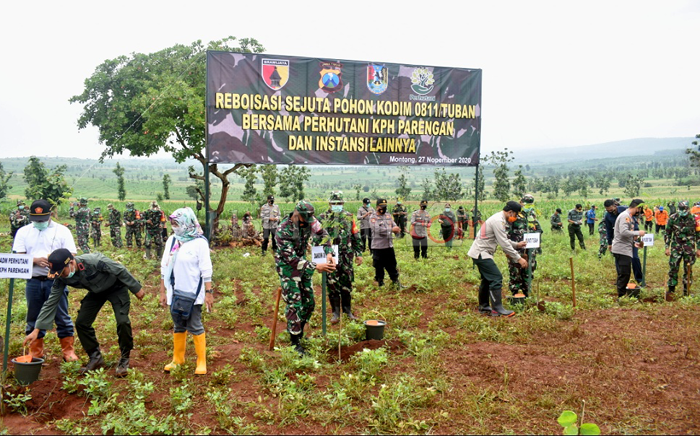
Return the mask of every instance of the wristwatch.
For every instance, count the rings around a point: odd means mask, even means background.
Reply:
[[[205,289],[205,293],[213,294],[214,292],[213,288],[208,290]]]

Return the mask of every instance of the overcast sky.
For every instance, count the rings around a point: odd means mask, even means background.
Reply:
[[[271,54],[483,69],[482,153],[507,147],[511,149],[565,147],[644,137],[690,137],[700,132],[700,1],[494,1],[437,0],[417,2],[397,2],[207,1],[196,2],[130,1],[8,2],[3,7],[2,41],[4,62],[0,72],[0,157],[42,156],[99,157],[102,150],[95,127],[78,131],[76,122],[82,108],[67,99],[83,91],[83,82],[102,61],[135,52],[149,53],[179,43],[188,44],[198,39],[207,42],[229,36],[257,38]]]

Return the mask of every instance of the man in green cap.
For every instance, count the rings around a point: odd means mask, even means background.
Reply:
[[[135,238],[136,246],[140,249],[142,244],[141,235],[141,217],[139,211],[134,208],[134,202],[126,202],[126,209],[123,216],[126,227],[126,239],[128,249],[133,247],[132,242]]]
[[[88,202],[87,198],[81,197],[79,201],[79,208],[75,214],[76,230],[78,246],[84,253],[90,253],[89,242],[89,237],[91,217],[91,211],[87,206]]]
[[[313,271],[326,272],[332,272],[336,270],[333,261],[333,251],[328,234],[314,216],[314,207],[308,201],[300,200],[296,205],[294,211],[284,218],[279,225],[275,236],[277,248],[275,254],[276,269],[280,278],[283,299],[286,304],[285,315],[287,319],[287,328],[290,335],[291,344],[300,355],[307,353],[301,343],[305,326],[312,314],[315,306],[312,282]],[[306,253],[309,240],[312,236],[321,237],[324,242],[324,251],[326,255],[326,264],[317,264],[306,259]]]
[[[19,199],[17,202],[17,209],[16,209],[10,213],[11,235],[13,239],[14,239],[17,232],[20,228],[28,224],[29,224],[29,212],[25,205],[23,200]]]
[[[100,207],[96,207],[92,213],[90,222],[91,226],[91,235],[95,248],[100,247],[101,243],[101,224],[103,220]]]
[[[354,214],[344,211],[344,200],[342,191],[335,191],[330,194],[329,204],[331,209],[329,213],[323,213],[318,217],[329,236],[333,245],[338,245],[338,261],[335,272],[328,273],[327,278],[329,297],[333,315],[330,324],[335,324],[339,322],[341,309],[352,320],[356,319],[352,312],[351,299],[352,284],[354,280],[353,258],[359,267],[363,261],[362,255],[363,251],[361,235],[354,220]],[[322,237],[314,237],[314,245],[321,245]]]
[[[79,371],[83,373],[100,368],[105,364],[95,333],[93,323],[104,304],[109,301],[112,306],[116,321],[119,346],[122,355],[114,374],[119,377],[127,376],[130,352],[133,347],[132,329],[129,317],[130,300],[129,290],[140,300],[146,295],[141,285],[123,265],[99,253],[84,254],[74,257],[69,250],[63,248],[54,251],[48,256],[49,274],[54,280],[49,297],[43,305],[35,324],[35,328],[24,340],[25,345],[36,339],[41,329],[49,329],[66,286],[88,290],[87,295],[82,299],[75,325],[80,342],[89,357],[89,363]]]
[[[402,201],[398,199],[396,204],[393,209],[392,214],[394,220],[399,227],[400,231],[398,237],[402,238],[405,236],[405,232],[407,217],[407,210]]]
[[[109,211],[108,222],[104,226],[109,226],[110,230],[110,236],[113,247],[120,248],[122,247],[121,231],[122,221],[122,215],[120,211],[113,207],[113,206],[110,202],[107,207]]]

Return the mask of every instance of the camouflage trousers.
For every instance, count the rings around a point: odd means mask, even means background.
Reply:
[[[114,247],[121,248],[122,246],[121,231],[121,227],[119,226],[110,226],[110,235],[112,244]]]
[[[334,298],[342,293],[344,296],[352,291],[352,285],[354,277],[354,272],[351,262],[349,266],[340,262],[337,266],[336,271],[327,274],[327,285],[329,298]]]
[[[98,228],[92,227],[91,230],[91,236],[93,240],[93,243],[95,247],[99,247],[101,244],[101,228],[97,227]]]
[[[151,247],[151,243],[154,242],[156,247],[159,252],[163,245],[162,231],[159,227],[158,229],[152,230],[148,229],[146,232],[145,248],[150,249]]]
[[[78,247],[85,253],[90,253],[89,242],[89,228],[77,228],[76,231]]]
[[[137,225],[131,226],[126,225],[126,230],[125,237],[126,239],[127,247],[132,248],[132,238],[135,239],[137,247],[141,248],[142,244],[142,240],[140,228]]]
[[[305,275],[301,277],[292,277],[293,270],[290,268],[281,267],[278,271],[280,278],[282,290],[282,298],[286,304],[285,316],[287,320],[287,329],[291,335],[296,335],[301,334],[304,326],[309,320],[315,308],[315,303],[311,275]]]
[[[598,257],[601,257],[606,254],[608,246],[607,239],[607,237],[601,237],[599,243],[599,250]]]
[[[521,292],[527,296],[529,296],[528,281],[528,268],[521,268],[519,264],[510,262],[508,264],[510,276],[509,284],[509,288],[514,295]],[[537,266],[537,261],[533,255],[531,262],[533,277]]]
[[[687,265],[693,266],[696,257],[694,253],[685,253],[679,250],[671,249],[669,261],[669,274],[668,287],[677,286],[678,282],[679,269],[682,261],[683,265],[683,285],[685,290],[688,286],[689,280],[692,285],[692,271],[688,279],[688,274]]]

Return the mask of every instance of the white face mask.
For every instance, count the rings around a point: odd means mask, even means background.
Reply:
[[[184,236],[185,232],[185,229],[181,227],[174,227],[173,230],[174,234],[179,237],[180,237]]]
[[[71,271],[68,275],[67,278],[71,278],[75,274],[75,270],[76,269],[72,268],[72,264],[71,266]]]
[[[48,228],[49,224],[49,221],[46,221],[42,222],[33,222],[33,225],[37,230],[42,231]]]
[[[343,210],[343,205],[331,205],[331,208],[332,212],[337,213],[342,212]]]

